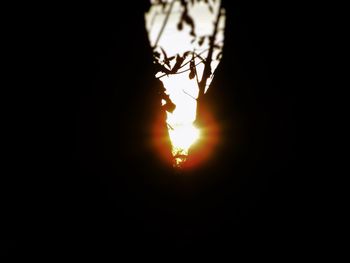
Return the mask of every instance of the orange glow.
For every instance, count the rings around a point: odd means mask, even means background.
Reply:
[[[189,150],[189,154],[188,158],[184,164],[182,168],[187,169],[192,169],[196,168],[202,164],[203,162],[207,162],[211,155],[214,153],[215,149],[219,142],[220,134],[220,128],[218,124],[213,117],[207,107],[203,107],[203,111],[201,113],[203,121],[203,127],[201,130],[201,135],[196,143],[191,146]]]
[[[169,134],[172,146],[172,153],[174,157],[175,161],[175,166],[179,166],[183,162],[185,162],[187,157],[189,148],[199,139],[200,135],[200,131],[192,124],[186,124],[184,125],[180,125],[169,130]]]
[[[169,133],[164,125],[161,113],[154,122],[152,133],[153,142],[153,146],[158,154],[160,159],[170,165],[186,170],[197,169],[202,163],[207,161],[214,152],[217,145],[218,145],[220,136],[220,127],[215,121],[209,110],[205,110],[202,113],[205,128],[203,128],[199,131],[199,135],[195,142],[190,145],[183,156],[179,152],[179,157],[174,159],[174,153],[169,155],[171,145],[173,148],[172,141],[169,137]],[[185,130],[183,136],[187,137]]]
[[[157,62],[164,67],[165,60],[167,69],[174,68],[179,55],[184,59],[180,70],[169,75],[160,70],[155,76],[164,84],[165,93],[176,106],[174,112],[166,112],[167,133],[163,131],[164,126],[160,117],[154,128],[155,144],[159,152],[163,155],[165,160],[169,159],[167,151],[170,144],[173,164],[176,167],[187,168],[196,166],[209,156],[217,140],[218,127],[208,113],[201,117],[207,120],[205,125],[198,128],[194,124],[197,117],[197,100],[199,93],[199,80],[204,76],[205,60],[209,54],[210,42],[209,38],[213,33],[215,26],[215,21],[218,21],[218,32],[215,37],[215,48],[212,54],[210,78],[206,79],[204,93],[208,89],[213,77],[214,72],[221,58],[224,38],[225,15],[219,16],[219,12],[225,12],[220,7],[221,1],[210,1],[209,5],[202,1],[187,5],[188,13],[193,21],[195,34],[190,34],[191,27],[186,25],[180,30],[178,25],[184,10],[180,0],[167,0],[165,7],[151,0],[152,5],[149,12],[145,14],[145,19],[149,40],[154,52],[159,54]],[[189,77],[190,62],[196,66],[196,76]],[[162,100],[161,104],[165,105],[166,101]],[[172,60],[166,61],[172,56]]]

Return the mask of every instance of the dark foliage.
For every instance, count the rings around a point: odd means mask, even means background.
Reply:
[[[294,245],[304,241],[299,230],[303,214],[299,207],[300,193],[297,185],[303,183],[302,174],[296,168],[294,96],[297,85],[294,81],[299,65],[295,60],[295,42],[300,40],[292,34],[296,13],[286,4],[281,2],[277,5],[262,0],[255,4],[245,1],[224,1],[227,12],[227,22],[224,54],[211,88],[205,98],[222,130],[221,141],[212,159],[198,170],[178,175],[158,158],[150,146],[150,131],[155,115],[160,114],[162,87],[154,76],[152,51],[144,27],[144,12],[148,9],[147,1],[117,1],[115,6],[106,6],[96,2],[47,9],[48,15],[55,21],[54,25],[39,21],[46,26],[40,46],[46,58],[39,71],[34,67],[35,56],[30,61],[33,72],[45,86],[42,92],[27,97],[21,115],[28,116],[28,121],[17,130],[16,141],[26,135],[26,144],[11,149],[21,156],[11,167],[10,173],[20,166],[20,172],[12,172],[11,178],[15,185],[7,196],[12,201],[6,210],[7,236],[16,240],[11,256],[41,257],[49,262],[53,259],[105,262],[104,256],[122,261],[122,256],[132,257],[167,252],[166,259],[190,250],[200,255],[213,251],[229,251],[231,258],[243,251],[254,255],[284,253],[285,258],[294,253]],[[188,27],[192,23],[186,18]],[[27,109],[39,108],[32,112]]]

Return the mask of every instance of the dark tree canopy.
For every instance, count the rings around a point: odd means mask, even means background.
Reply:
[[[296,23],[298,17],[287,3],[281,2],[277,5],[264,1],[253,4],[247,1],[224,1],[227,19],[223,57],[212,84],[216,87],[207,91],[205,99],[221,128],[220,143],[213,158],[199,169],[178,176],[154,154],[149,138],[152,120],[160,111],[159,97],[163,89],[153,74],[153,54],[144,25],[144,14],[150,3],[145,1],[115,1],[114,6],[98,2],[47,8],[42,11],[53,17],[56,11],[55,25],[48,24],[39,47],[45,51],[46,62],[42,65],[45,69],[33,72],[45,85],[44,92],[25,97],[26,106],[20,108],[21,116],[28,115],[28,121],[13,134],[10,141],[13,146],[6,154],[17,156],[4,176],[11,178],[12,187],[5,184],[7,205],[4,212],[6,236],[16,240],[14,254],[28,258],[32,255],[45,257],[49,262],[53,258],[105,261],[102,257],[120,259],[125,255],[129,257],[172,250],[166,257],[181,253],[186,248],[201,251],[246,251],[250,253],[286,251],[285,255],[294,254],[295,243],[302,242],[298,220],[304,216],[299,210],[300,192],[295,185],[303,183],[302,170],[296,167],[295,140],[294,93],[297,86],[292,82],[300,64],[294,61],[295,43],[302,40],[293,34],[291,23]],[[184,13],[182,26],[191,26],[191,20]],[[28,136],[29,147],[15,143]],[[35,105],[38,109],[33,115],[28,110]],[[13,104],[9,109],[15,111],[18,104]],[[35,90],[26,82],[26,90]],[[11,127],[22,120],[15,118]],[[21,46],[32,40],[21,40]],[[54,32],[53,38],[47,36],[48,32]],[[46,25],[47,18],[39,21]],[[36,179],[38,173],[43,177]]]

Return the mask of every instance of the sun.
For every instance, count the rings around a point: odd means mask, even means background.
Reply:
[[[197,128],[191,123],[187,124],[185,124],[179,125],[174,128],[169,130],[169,136],[171,141],[172,147],[172,153],[174,157],[175,160],[174,165],[177,166],[181,165],[187,159],[188,153],[189,148],[197,142],[200,137],[200,130]]]
[[[195,125],[190,124],[186,125],[180,125],[173,130],[169,129],[169,133],[173,147],[177,149],[183,149],[183,151],[188,151],[188,150],[192,144],[193,144],[198,140],[200,136],[200,130],[193,126]]]

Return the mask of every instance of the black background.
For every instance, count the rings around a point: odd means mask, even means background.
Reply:
[[[223,129],[221,143],[214,156],[203,168],[189,174],[177,175],[162,163],[148,145],[150,124],[155,113],[157,100],[151,68],[151,53],[144,25],[144,14],[148,1],[127,1],[113,5],[91,4],[51,7],[38,22],[41,26],[50,21],[44,28],[37,48],[43,57],[37,70],[31,70],[44,90],[30,95],[31,101],[21,115],[25,121],[20,131],[26,130],[21,176],[14,177],[15,185],[11,191],[9,210],[8,233],[11,255],[76,256],[82,258],[109,256],[117,258],[126,253],[133,255],[171,251],[176,254],[189,250],[210,251],[220,249],[236,252],[244,248],[253,253],[297,250],[294,243],[302,241],[299,232],[302,217],[300,185],[303,179],[296,167],[296,121],[295,116],[298,70],[298,16],[293,7],[283,3],[238,1],[226,1],[227,19],[224,54],[208,96],[216,119]],[[32,62],[36,57],[35,52],[31,55]]]

